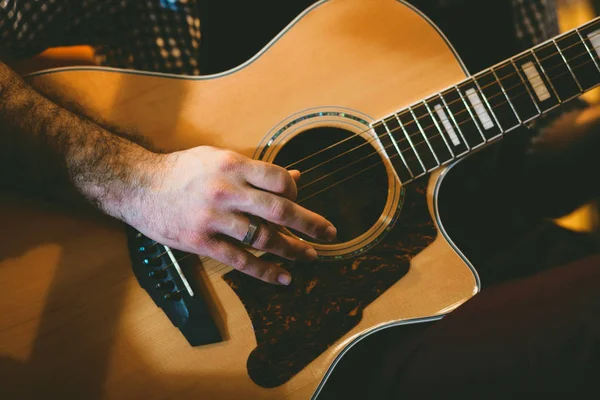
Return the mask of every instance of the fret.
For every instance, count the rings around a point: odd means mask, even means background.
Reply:
[[[464,136],[464,140],[470,149],[474,149],[479,147],[485,143],[485,137],[475,117],[472,113],[468,106],[468,104],[458,89],[455,87],[442,93],[441,96],[445,101],[450,113],[454,118],[456,126],[459,127]]]
[[[444,133],[442,129],[438,123],[435,117],[427,103],[428,102],[424,100],[422,102],[427,111],[427,115],[433,122],[436,128],[438,133],[436,136],[439,135],[446,145],[447,148],[450,153],[451,157],[452,158],[456,157],[455,156],[453,151],[445,137]],[[451,126],[451,131],[453,131],[453,129]],[[456,136],[455,133],[454,136]]]
[[[557,37],[464,80],[459,84],[372,124],[385,153],[401,181],[405,183],[426,175],[431,171],[502,136],[509,131],[528,122],[600,84],[600,18]]]
[[[574,73],[571,67],[560,48],[557,43],[556,40],[552,39],[552,43],[553,43],[568,69],[579,89],[580,94],[584,91],[580,83]]]
[[[489,69],[493,73],[494,78],[501,89],[503,94],[507,101],[513,113],[517,120],[518,125],[519,125],[523,122],[522,121],[514,106],[509,97],[503,84],[502,85],[502,80],[500,79],[499,78],[493,67]]]
[[[600,70],[600,21],[594,21],[576,30],[582,40],[587,49],[589,54],[599,70]]]
[[[427,139],[430,145],[430,147],[439,165],[443,165],[454,158],[451,147],[449,146],[436,121],[424,101],[412,108],[413,117],[421,128],[422,132]]]
[[[494,136],[494,138],[501,135],[505,130],[502,126],[498,120],[492,107],[491,107],[487,98],[483,93],[480,86],[475,79],[471,79],[471,82],[475,83],[476,89],[474,88],[467,90],[466,94],[476,112],[480,108],[482,113],[485,107],[478,108],[478,102],[481,103],[481,99],[483,99],[483,103],[487,106],[487,110],[493,119],[496,123],[499,130],[500,130],[500,134]],[[483,127],[486,127],[485,123]],[[479,104],[481,106],[484,104]]]
[[[520,120],[513,106],[511,101],[504,88],[501,81],[497,76],[493,69],[491,69],[474,76],[474,78],[478,83],[487,99],[497,118],[500,122],[505,131],[520,125]]]
[[[440,122],[445,130],[445,135],[447,135],[455,147],[454,155],[460,156],[470,151],[471,149],[459,124],[458,124],[445,99],[441,93],[437,95],[441,101],[442,106],[438,103],[433,105]],[[434,98],[429,100],[430,105],[434,103]],[[458,132],[458,135],[455,133]]]
[[[395,114],[385,119],[386,126],[388,127],[392,137],[396,144],[399,152],[402,154],[415,178],[422,176],[427,172],[427,168],[422,160],[421,155],[417,150],[414,145],[411,137],[406,134],[406,131],[398,119],[396,114]]]
[[[532,52],[538,61],[538,65],[543,68],[547,77],[555,89],[561,103],[565,102],[573,97],[578,96],[580,92],[574,79],[571,75],[568,68],[552,43],[549,43],[533,49]]]
[[[578,33],[572,32],[556,40],[557,46],[561,49],[562,53],[570,65],[573,73],[585,92],[590,89],[600,82],[600,73],[594,64],[595,60],[590,58],[590,54],[586,48],[585,44],[581,39]]]
[[[488,142],[487,141],[487,140],[484,133],[483,132],[483,127],[480,126],[475,117],[465,98],[456,85],[455,87],[456,92],[460,97],[460,99],[465,108],[466,111],[475,125],[484,143]]]
[[[435,166],[440,166],[441,164],[438,158],[436,153],[431,145],[431,144],[428,137],[422,127],[419,120],[409,105],[408,110],[413,119],[414,123],[416,123],[417,127],[421,134],[425,142],[429,148],[433,157],[434,158],[437,165]]]
[[[402,129],[405,136],[410,143],[412,148],[423,165],[427,173],[440,165],[428,141],[422,132],[410,109],[401,112],[395,115],[398,122]]]
[[[555,88],[546,71],[533,51],[530,50],[529,53],[515,59],[515,64],[520,65],[521,69],[525,69],[528,64],[538,72],[541,82],[532,82],[530,79],[529,82],[534,92],[540,89],[536,86],[542,86],[551,96],[547,98],[540,98],[540,108],[545,112],[555,107],[561,103],[561,100]]]
[[[589,56],[590,56],[594,63],[598,71],[600,71],[600,66],[597,61],[595,56],[590,47],[587,43],[585,38],[582,35],[579,29],[577,28],[576,27],[575,31],[584,45]]]
[[[373,125],[373,129],[377,136],[382,146],[387,157],[390,161],[400,181],[404,183],[411,181],[414,177],[407,164],[402,154],[394,143],[390,133],[389,133],[387,128],[381,120]]]
[[[595,20],[576,30],[577,34],[585,47],[588,55],[591,59],[596,70],[600,72],[600,20]],[[597,80],[594,84],[595,87],[598,82]],[[591,72],[588,73],[592,74]]]
[[[527,93],[529,96],[534,107],[536,111],[532,117],[536,117],[541,114],[541,111],[534,96],[527,83],[523,75],[519,69],[514,63],[512,59],[510,61],[512,66],[516,72],[525,88]],[[528,123],[528,120],[524,121]]]
[[[542,79],[535,65],[532,62],[522,63],[520,70],[523,72],[531,88],[536,95],[537,101],[542,102],[551,98],[552,96],[547,87],[545,83]],[[516,65],[515,64],[515,68],[519,69]],[[536,100],[531,96],[534,101]]]
[[[530,86],[529,94],[531,98],[536,105],[540,114],[541,111],[537,102],[541,102],[550,99],[552,96],[549,91],[540,74],[535,66],[531,61],[526,63],[522,64],[520,70],[522,71],[521,76],[522,78],[524,74],[527,79],[526,83],[524,78],[523,81],[526,86]],[[531,89],[535,94],[535,98],[531,93]],[[515,66],[518,71],[520,67]]]
[[[462,98],[466,101],[468,109],[474,114],[482,128],[482,132],[486,142],[494,139],[498,137],[502,134],[503,130],[491,109],[488,101],[484,94],[480,91],[478,86],[473,79],[469,79],[463,83],[456,86]]]
[[[539,109],[530,92],[527,82],[522,79],[519,73],[517,66],[511,60],[501,64],[495,68],[497,77],[502,81],[506,89],[506,93],[511,100],[521,122],[525,122],[540,114]]]
[[[587,37],[591,44],[596,54],[600,57],[600,32],[597,30],[594,31],[587,34]]]
[[[412,175],[420,176],[423,172],[423,170],[418,170],[419,166],[423,169],[423,165],[417,154],[416,157],[420,165],[415,164],[413,156],[410,151],[412,148],[412,143],[408,142],[409,146],[406,146],[407,142],[400,137],[398,141],[398,136],[399,126],[395,125],[397,119],[390,117],[382,121],[385,128],[400,156],[406,164]]]
[[[559,36],[479,73],[448,89],[373,124],[373,129],[379,136],[379,140],[402,182],[414,180],[447,163],[498,138],[600,84],[600,18],[583,26]]]

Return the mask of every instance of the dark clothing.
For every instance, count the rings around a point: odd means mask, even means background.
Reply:
[[[464,398],[513,398],[521,394],[544,394],[545,398],[568,394],[575,398],[597,398],[600,394],[600,388],[596,384],[600,361],[600,254],[523,279],[513,281],[484,290],[462,306],[439,321],[387,329],[364,340],[344,359],[334,372],[319,400],[351,399]]]
[[[409,393],[434,394],[443,389],[447,396],[451,393],[474,396],[478,393],[488,393],[495,397],[524,391],[552,393],[560,392],[573,393],[600,394],[596,380],[600,365],[600,254],[538,275],[485,290],[449,316],[428,329],[412,344],[395,346],[386,358],[389,368],[387,377],[393,388],[390,393],[396,398]],[[394,354],[405,356],[401,365],[388,364],[395,358]]]
[[[100,65],[121,68],[129,68],[147,71],[195,75],[199,75],[200,23],[198,0],[0,0],[0,54],[4,52],[15,58],[30,57],[50,47],[78,45],[89,45],[94,47],[95,62]]]
[[[29,57],[50,47],[86,44],[95,47],[95,61],[100,65],[149,71],[196,75],[216,72],[234,67],[249,59],[300,13],[316,1],[312,0],[279,1],[275,0],[235,1],[185,0],[0,0],[0,53],[4,52],[16,57]],[[556,34],[557,26],[553,0],[494,0],[490,1],[468,0],[412,0],[409,1],[433,18],[450,37],[464,57],[469,58],[468,52],[475,51],[479,53],[475,58],[479,63],[473,72],[491,65],[490,57],[509,56],[500,50],[516,42],[525,48]],[[469,29],[454,29],[464,25]]]

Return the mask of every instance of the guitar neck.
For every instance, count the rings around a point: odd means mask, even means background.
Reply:
[[[577,97],[600,84],[600,17],[581,26],[538,45],[472,76],[447,89],[396,112],[376,122],[372,125],[401,181],[407,183],[472,152],[526,123],[530,122],[564,103]]]

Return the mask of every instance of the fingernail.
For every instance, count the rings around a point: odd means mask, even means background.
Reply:
[[[291,176],[292,176],[294,180],[298,181],[301,175],[301,172],[298,170],[290,170],[289,172]]]
[[[284,285],[288,286],[291,281],[291,276],[286,274],[280,274],[278,277],[278,282],[283,285]]]
[[[316,251],[312,248],[310,248],[305,251],[305,255],[307,259],[312,260],[318,259],[317,258],[318,256]]]
[[[326,235],[329,240],[333,240],[336,237],[337,233],[337,229],[332,225],[330,225],[326,230]]]

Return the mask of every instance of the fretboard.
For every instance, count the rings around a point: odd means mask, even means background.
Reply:
[[[399,111],[377,122],[372,125],[381,142],[401,181],[407,183],[428,173],[500,138],[505,134],[531,121],[600,84],[600,17],[588,23],[545,42],[466,79],[454,86]]]

